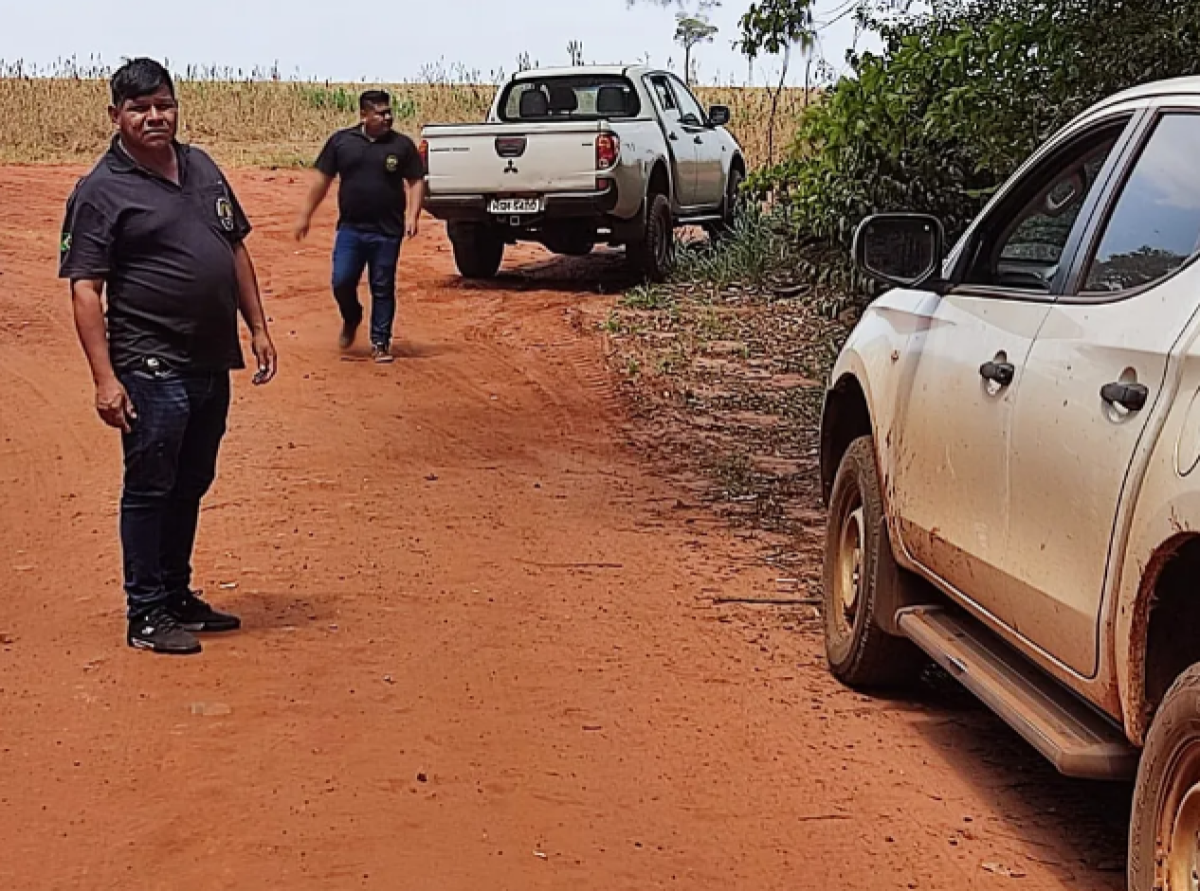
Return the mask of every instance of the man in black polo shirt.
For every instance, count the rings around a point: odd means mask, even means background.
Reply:
[[[402,239],[418,235],[424,183],[424,165],[412,140],[394,130],[390,96],[382,90],[368,90],[360,96],[360,125],[336,132],[327,142],[316,160],[316,177],[294,228],[297,241],[307,236],[314,212],[327,195],[334,178],[340,175],[338,232],[334,246],[332,288],[344,322],[340,342],[344,350],[352,345],[364,313],[357,292],[364,268],[368,268],[372,305],[370,333],[374,361],[384,363],[394,361],[390,349],[396,307],[395,290],[396,271]]]
[[[125,462],[120,522],[130,646],[174,655],[201,651],[194,633],[236,630],[241,621],[211,608],[191,588],[191,562],[201,500],[213,481],[230,401],[230,370],[245,367],[236,325],[239,310],[250,328],[257,367],[254,383],[263,385],[275,375],[277,356],[267,328],[251,259],[243,243],[251,227],[219,169],[205,153],[176,142],[178,108],[171,76],[157,61],[135,58],[112,75],[110,116],[118,130],[107,153],[77,186],[68,200],[61,247],[60,277],[70,279],[76,326],[96,384],[96,409],[105,423],[121,430]]]

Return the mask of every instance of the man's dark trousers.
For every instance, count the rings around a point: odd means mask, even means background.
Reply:
[[[368,280],[372,301],[370,340],[373,345],[386,347],[390,345],[396,309],[395,280],[402,238],[343,225],[337,230],[333,258],[333,292],[345,322],[355,325],[362,321],[363,311],[357,292],[364,269],[369,268]]]
[[[129,421],[133,431],[123,435],[125,466],[120,523],[129,618],[134,619],[190,591],[191,559],[197,532],[201,500],[214,482],[220,444],[226,429],[230,400],[230,373],[178,372],[161,368],[139,368],[118,374],[130,395],[137,417]]]

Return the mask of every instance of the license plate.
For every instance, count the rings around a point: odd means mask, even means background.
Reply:
[[[541,200],[537,198],[504,198],[502,199],[492,199],[489,203],[489,212],[493,214],[536,214],[541,212]]]

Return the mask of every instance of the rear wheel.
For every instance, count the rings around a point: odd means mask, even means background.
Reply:
[[[453,224],[448,229],[457,268],[462,276],[469,279],[489,279],[495,277],[502,263],[505,246],[503,239],[498,232],[488,227],[477,224]]]
[[[646,228],[643,239],[626,246],[627,260],[640,275],[652,282],[663,282],[669,275],[674,261],[674,228],[670,203],[666,195],[654,194],[648,198]]]
[[[1167,694],[1153,721],[1140,762],[1135,792],[1129,842],[1128,887],[1131,891],[1197,891],[1200,887],[1200,664],[1187,670],[1175,683]]]
[[[905,584],[900,570],[894,562],[884,516],[883,503],[872,436],[855,439],[843,458],[831,494],[824,570],[823,605],[827,659],[835,677],[854,688],[876,688],[904,686],[914,681],[926,662],[923,655],[909,640],[889,635],[881,626],[880,604],[899,601],[895,587]]]

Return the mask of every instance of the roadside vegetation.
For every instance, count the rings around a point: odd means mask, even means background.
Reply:
[[[778,535],[778,552],[802,567],[799,551],[819,548],[817,437],[822,385],[842,343],[875,290],[848,261],[853,234],[862,218],[879,211],[929,212],[943,219],[950,239],[960,234],[996,189],[1037,146],[1089,105],[1121,89],[1157,79],[1200,73],[1200,0],[937,0],[922,7],[892,0],[862,0],[853,10],[861,26],[883,35],[884,52],[851,54],[845,77],[821,85],[821,99],[796,124],[777,163],[755,167],[745,185],[744,214],[734,231],[716,243],[684,237],[674,278],[667,285],[634,288],[605,324],[613,343],[613,361],[662,445],[708,471],[706,496],[765,535]],[[808,0],[760,0],[743,15],[741,45],[746,54],[811,52],[818,27]]]

